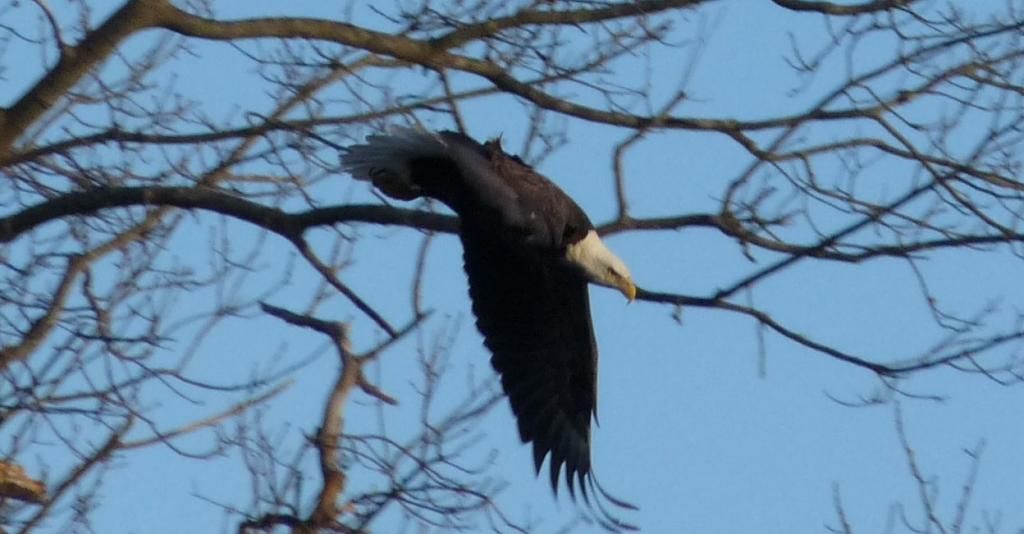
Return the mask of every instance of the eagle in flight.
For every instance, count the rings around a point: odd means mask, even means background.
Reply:
[[[437,133],[403,128],[368,137],[365,143],[348,147],[341,155],[342,167],[357,180],[368,181],[389,197],[406,201],[427,196],[443,203],[457,214],[473,312],[517,421],[521,440],[532,443],[537,474],[549,454],[551,483],[556,494],[562,465],[570,494],[575,498],[574,483],[579,485],[585,500],[589,486],[619,507],[633,507],[608,495],[597,483],[592,472],[590,451],[591,421],[596,415],[597,351],[589,305],[588,282],[617,289],[631,302],[638,291],[625,264],[604,245],[586,214],[566,193],[517,157],[503,152],[498,139],[481,144],[460,133],[446,131]],[[603,512],[605,518],[616,530],[627,526]]]

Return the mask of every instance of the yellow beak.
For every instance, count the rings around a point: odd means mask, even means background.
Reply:
[[[622,292],[629,302],[633,302],[636,297],[637,289],[633,281],[626,278],[623,278],[620,282],[618,289]]]

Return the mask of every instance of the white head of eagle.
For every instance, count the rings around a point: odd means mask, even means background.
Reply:
[[[619,507],[630,507],[603,492],[591,470],[590,443],[591,421],[597,410],[597,349],[590,316],[588,282],[617,289],[632,301],[638,292],[626,265],[605,246],[584,211],[555,184],[516,157],[502,151],[499,140],[481,144],[460,133],[394,129],[389,134],[368,136],[366,143],[349,147],[341,155],[342,167],[356,179],[370,182],[389,197],[405,200],[427,197],[441,201],[457,214],[473,312],[517,421],[521,440],[532,444],[537,472],[549,454],[551,483],[556,493],[562,465],[570,495],[578,485],[586,499],[588,488]],[[604,520],[625,526],[602,512]]]
[[[608,249],[595,230],[590,229],[583,239],[576,243],[569,244],[566,249],[566,258],[572,263],[579,266],[586,274],[590,281],[608,287],[617,289],[623,293],[629,301],[634,301],[636,294],[636,288],[629,270],[625,263]]]

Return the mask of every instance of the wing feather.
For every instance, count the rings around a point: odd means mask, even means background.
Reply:
[[[507,155],[495,146],[485,146],[461,134],[453,132],[431,132],[397,127],[384,134],[368,136],[366,143],[348,147],[341,155],[341,166],[357,180],[373,182],[378,188],[396,198],[407,199],[423,196],[439,199],[461,215],[468,210],[489,212],[491,218],[507,232],[516,233],[529,243],[542,246],[563,246],[567,226],[571,227],[570,237],[577,240],[590,228],[590,222],[580,208],[554,184],[517,158]]]
[[[491,361],[498,373],[517,419],[521,440],[533,443],[538,472],[545,457],[549,456],[552,485],[556,492],[559,473],[564,465],[567,483],[573,492],[574,475],[579,474],[585,478],[590,472],[590,426],[596,402],[597,351],[590,319],[588,288],[585,280],[554,257],[528,248],[504,245],[501,238],[464,222],[462,235],[465,264],[477,324],[492,355]]]

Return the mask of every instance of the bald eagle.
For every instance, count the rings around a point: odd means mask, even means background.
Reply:
[[[358,180],[369,181],[387,196],[404,200],[428,197],[444,203],[457,214],[473,312],[518,423],[519,435],[524,442],[532,442],[536,473],[549,453],[551,483],[556,494],[562,464],[569,493],[574,497],[574,476],[586,499],[588,486],[594,488],[590,452],[591,420],[596,412],[597,349],[590,316],[588,281],[619,290],[632,302],[637,291],[627,266],[604,245],[584,211],[563,190],[516,157],[503,152],[498,139],[481,144],[460,133],[396,129],[385,135],[370,135],[365,144],[351,146],[341,155],[342,167]]]

